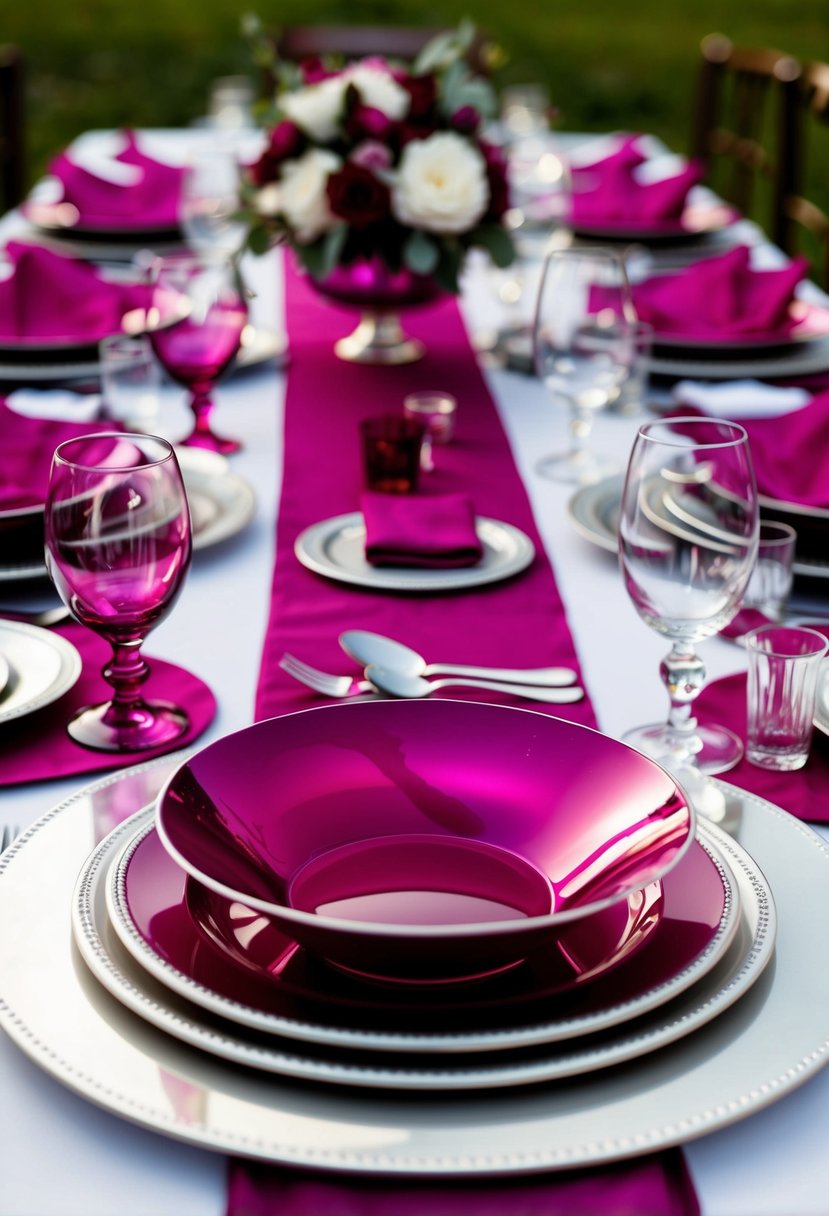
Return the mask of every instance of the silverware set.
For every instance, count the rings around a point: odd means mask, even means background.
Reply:
[[[403,698],[421,698],[445,688],[466,687],[499,692],[547,704],[570,704],[583,699],[584,689],[576,683],[578,673],[567,667],[552,667],[537,669],[504,669],[461,665],[429,664],[416,652],[396,641],[367,631],[350,630],[341,635],[339,640],[344,652],[364,666],[364,679],[323,671],[288,653],[282,656],[279,666],[295,679],[322,695],[336,699],[382,695]],[[445,678],[429,680],[426,676],[439,674]]]

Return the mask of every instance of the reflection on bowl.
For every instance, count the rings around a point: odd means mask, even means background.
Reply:
[[[163,846],[186,872],[215,893],[268,916],[277,928],[313,952],[360,974],[406,981],[437,981],[492,975],[556,941],[563,930],[656,882],[678,861],[693,839],[693,815],[684,793],[663,769],[636,751],[597,732],[532,710],[444,700],[440,701],[384,701],[328,706],[261,722],[209,745],[177,770],[159,797],[156,820]]]

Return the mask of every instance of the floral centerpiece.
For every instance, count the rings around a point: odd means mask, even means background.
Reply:
[[[502,222],[508,203],[506,163],[499,149],[483,138],[482,129],[495,110],[495,95],[488,80],[473,75],[464,59],[475,30],[464,22],[458,29],[433,39],[410,66],[374,57],[343,65],[316,59],[299,64],[274,63],[277,86],[270,117],[266,150],[251,168],[244,192],[251,249],[261,252],[277,239],[285,240],[317,283],[339,269],[373,261],[393,275],[402,273],[433,281],[440,290],[455,293],[466,252],[473,247],[484,248],[498,266],[508,265],[513,255],[512,241]]]

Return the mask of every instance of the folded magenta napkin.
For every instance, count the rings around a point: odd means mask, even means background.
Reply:
[[[71,203],[78,211],[78,226],[102,229],[173,229],[177,226],[184,169],[154,160],[140,151],[133,132],[125,131],[126,146],[113,158],[121,164],[135,167],[135,180],[127,183],[105,179],[78,164],[65,152],[54,159],[48,169],[63,185],[63,202]]]
[[[626,136],[617,149],[604,159],[589,165],[572,165],[571,221],[577,225],[625,224],[633,227],[679,221],[685,208],[688,192],[702,179],[702,166],[695,162],[688,162],[678,173],[656,180],[648,180],[636,172],[647,158],[640,149],[637,135]]]
[[[785,502],[825,509],[829,507],[829,466],[822,456],[829,444],[829,389],[814,395],[808,404],[793,412],[778,417],[740,418],[740,423],[748,434],[758,487],[761,494]],[[693,416],[702,412],[689,406],[676,411],[677,416]]]
[[[93,266],[42,247],[11,241],[4,249],[4,257],[11,265],[11,273],[0,281],[0,342],[28,344],[71,343],[95,344],[103,337],[121,331],[123,316],[132,309],[147,307],[150,287],[140,284],[118,283],[108,280]]]
[[[563,1216],[699,1216],[700,1206],[680,1150],[676,1149],[627,1162],[612,1163],[597,1169],[578,1170],[525,1178],[432,1181],[420,1179],[391,1180],[378,1178],[330,1178],[274,1168],[269,1165],[230,1159],[226,1216],[425,1216]]]
[[[721,255],[700,261],[677,273],[656,276],[632,287],[634,305],[639,319],[652,325],[657,335],[690,337],[718,341],[739,336],[764,335],[786,336],[794,326],[791,309],[795,289],[806,273],[807,263],[804,258],[798,258],[778,270],[755,270],[750,265],[750,250],[744,246],[738,246]]]
[[[56,447],[66,440],[103,430],[119,429],[116,424],[107,423],[104,427],[95,420],[77,423],[47,418],[36,418],[16,413],[0,397],[0,509],[6,510],[33,505],[42,505],[46,500],[52,456]]]
[[[365,552],[367,560],[374,565],[431,568],[453,568],[475,565],[481,558],[484,551],[476,533],[474,507],[470,498],[462,493],[426,495],[394,495],[367,491],[360,497],[366,532]]]

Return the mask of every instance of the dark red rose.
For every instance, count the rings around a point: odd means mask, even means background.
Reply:
[[[357,140],[365,138],[373,139],[382,141],[388,138],[393,126],[392,120],[383,111],[358,102],[351,110],[346,121],[346,129],[351,138]]]
[[[333,213],[353,227],[360,228],[366,227],[387,217],[390,212],[390,191],[370,170],[348,161],[340,170],[329,177],[326,188],[329,205]]]
[[[410,94],[410,105],[408,117],[410,121],[416,121],[430,117],[434,110],[437,98],[437,88],[435,78],[430,75],[408,77],[400,81],[401,85]]]
[[[468,135],[474,133],[478,128],[480,124],[480,116],[477,110],[471,105],[464,105],[454,112],[450,120],[450,126],[460,133]]]
[[[324,80],[335,74],[337,74],[327,68],[320,57],[316,56],[303,59],[300,65],[300,70],[305,84],[314,84]]]
[[[501,149],[482,140],[479,147],[485,159],[490,195],[490,201],[486,215],[487,219],[500,221],[510,204],[507,171],[507,161]]]
[[[297,157],[302,151],[306,142],[306,138],[300,128],[291,121],[282,120],[270,133],[268,146],[258,161],[251,168],[250,173],[255,184],[261,186],[278,179],[280,166],[285,160]]]

